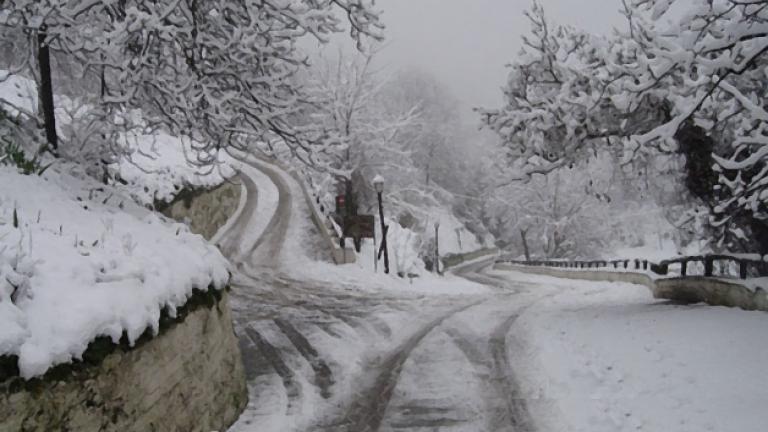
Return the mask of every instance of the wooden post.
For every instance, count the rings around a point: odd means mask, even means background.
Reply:
[[[439,222],[435,222],[434,226],[435,232],[435,269],[437,274],[440,275],[441,273],[440,269],[439,250],[439,238],[438,234],[439,226]]]
[[[681,262],[681,276],[686,276],[687,274],[687,260],[686,262],[685,260]]]
[[[643,260],[643,270],[647,270],[648,268],[648,262],[647,260]]]
[[[743,260],[739,260],[739,274],[741,279],[746,279],[747,277],[747,261]]]
[[[705,259],[705,276],[710,278],[713,274],[713,265],[714,259],[710,256],[706,256]]]

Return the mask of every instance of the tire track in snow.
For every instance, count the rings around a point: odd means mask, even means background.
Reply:
[[[245,205],[235,220],[227,230],[221,237],[217,245],[225,256],[234,258],[238,253],[241,247],[242,235],[246,230],[252,219],[257,208],[258,192],[256,185],[249,175],[245,175],[241,172],[238,172],[238,178],[244,186],[248,197]]]
[[[522,395],[520,380],[515,376],[514,368],[509,359],[507,337],[515,323],[527,310],[542,300],[556,296],[556,292],[550,292],[531,300],[511,314],[492,330],[487,343],[487,351],[490,355],[490,365],[487,356],[477,350],[472,342],[456,329],[448,329],[447,333],[451,336],[454,342],[476,369],[489,369],[489,374],[486,378],[490,385],[494,395],[485,399],[488,410],[488,431],[532,432],[536,430],[535,423],[529,412],[526,399]],[[482,262],[459,269],[456,273],[460,276],[476,282],[495,287],[507,293],[522,294],[526,286],[533,285],[526,283],[519,287],[510,286],[511,281],[507,280],[502,277],[479,273],[490,264]]]
[[[323,430],[343,432],[374,432],[378,430],[384,417],[393,392],[398,382],[403,365],[411,353],[428,334],[450,317],[480,303],[479,300],[452,309],[445,313],[440,315],[422,327],[404,342],[378,367],[379,371],[372,383],[351,405],[347,412],[341,420],[330,425],[320,426],[312,430]]]
[[[519,381],[514,375],[507,351],[507,336],[515,322],[531,304],[511,315],[493,330],[489,343],[489,348],[492,360],[492,366],[490,379],[499,395],[500,399],[505,402],[503,410],[497,415],[493,415],[489,418],[490,422],[489,430],[500,431],[507,427],[511,426],[514,432],[531,432],[535,430],[534,423],[528,410],[526,401],[521,392]]]
[[[325,360],[320,357],[317,351],[311,344],[306,337],[302,334],[289,322],[283,319],[277,318],[272,320],[310,365],[315,375],[315,384],[319,389],[323,398],[328,399],[331,395],[331,387],[334,383],[332,372]]]
[[[288,411],[290,411],[294,404],[294,401],[299,401],[301,394],[301,389],[294,379],[294,373],[283,360],[278,349],[271,344],[256,330],[252,326],[245,327],[245,332],[249,338],[255,345],[259,351],[269,363],[282,380],[288,399]]]
[[[289,225],[292,211],[292,195],[290,189],[285,180],[277,171],[265,164],[259,162],[251,161],[248,164],[265,174],[277,188],[279,197],[276,210],[258,240],[244,255],[250,259],[250,263],[256,267],[278,268],[279,262]]]

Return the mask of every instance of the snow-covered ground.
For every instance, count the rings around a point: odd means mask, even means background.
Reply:
[[[552,294],[537,302],[521,315],[509,337],[520,350],[509,350],[509,355],[523,381],[523,395],[531,400],[532,413],[546,431],[675,431],[755,432],[768,430],[768,417],[764,415],[768,400],[768,376],[765,372],[768,346],[762,342],[768,332],[768,316],[763,312],[749,312],[738,309],[700,305],[681,306],[653,300],[645,287],[628,284],[588,282],[528,275],[512,272],[494,272],[505,278],[542,284],[552,290]]]
[[[190,233],[186,226],[166,220],[136,204],[120,190],[93,181],[72,165],[58,164],[41,176],[18,174],[14,168],[0,166],[0,355],[18,355],[21,376],[26,378],[41,375],[51,366],[79,358],[93,338],[104,335],[118,341],[124,332],[132,343],[147,329],[157,332],[161,311],[166,308],[173,314],[176,308],[183,305],[194,289],[223,288],[228,280],[228,263],[216,248],[208,244],[201,236]]]
[[[324,418],[333,419],[343,407],[355,402],[361,390],[360,378],[369,375],[369,368],[387,358],[412,332],[442,313],[455,302],[469,301],[475,294],[488,292],[488,287],[453,276],[442,278],[426,275],[410,280],[383,274],[382,263],[374,273],[372,244],[365,244],[363,258],[354,264],[338,266],[318,258],[326,245],[320,241],[309,217],[309,209],[297,181],[279,167],[256,160],[254,164],[273,172],[268,176],[254,168],[242,170],[253,182],[259,192],[247,231],[258,232],[277,215],[277,221],[251,255],[234,259],[243,263],[243,274],[236,275],[233,293],[233,311],[248,371],[252,363],[272,363],[249,380],[251,400],[246,412],[231,431],[275,431],[304,430]],[[273,233],[283,231],[284,237],[272,238]],[[268,204],[261,205],[263,190]],[[249,241],[244,241],[242,250],[248,250]]]
[[[431,215],[431,219],[426,222],[428,229],[428,238],[434,239],[434,223],[438,222],[438,241],[440,255],[464,253],[475,251],[490,245],[484,245],[479,242],[474,234],[467,230],[466,226],[458,220],[458,218],[446,209],[433,207],[426,212]]]

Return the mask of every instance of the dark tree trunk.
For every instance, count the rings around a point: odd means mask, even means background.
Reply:
[[[704,202],[714,214],[714,207],[723,197],[719,196],[715,186],[719,184],[718,173],[713,170],[715,163],[712,153],[717,153],[718,147],[714,139],[707,134],[705,130],[691,123],[685,123],[675,136],[679,146],[679,151],[686,156],[685,171],[685,184],[690,193]],[[754,217],[754,213],[738,208],[731,208],[726,211],[731,212],[731,219],[734,226],[744,229],[749,240],[734,239],[734,243],[730,247],[746,252],[758,252],[762,254],[768,253],[768,225],[764,221]],[[725,176],[732,179],[737,173],[724,170]],[[741,173],[747,176],[751,173]],[[755,173],[763,168],[759,167]]]
[[[686,157],[685,168],[685,183],[688,190],[695,196],[705,202],[708,206],[713,207],[716,201],[715,192],[715,187],[718,183],[718,175],[713,168],[715,163],[712,155],[715,149],[715,143],[712,137],[708,136],[705,130],[691,123],[685,123],[675,136],[679,146],[679,151]]]
[[[520,229],[520,233],[524,250],[524,253],[526,261],[530,261],[530,254],[526,236],[528,231]]]
[[[41,106],[44,119],[44,125],[48,144],[54,152],[58,149],[58,142],[56,133],[54,103],[53,97],[52,82],[49,47],[45,44],[46,34],[42,28],[38,33],[37,37],[38,47],[37,53],[40,78],[39,99]]]

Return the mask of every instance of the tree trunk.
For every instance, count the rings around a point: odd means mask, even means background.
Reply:
[[[43,27],[37,34],[37,41],[38,45],[37,56],[40,78],[39,99],[44,119],[44,125],[48,144],[54,153],[58,148],[58,142],[56,133],[54,103],[53,97],[52,82],[49,47],[45,44],[46,34]]]
[[[530,254],[526,236],[528,231],[520,229],[520,233],[521,237],[526,261],[530,261]]]

